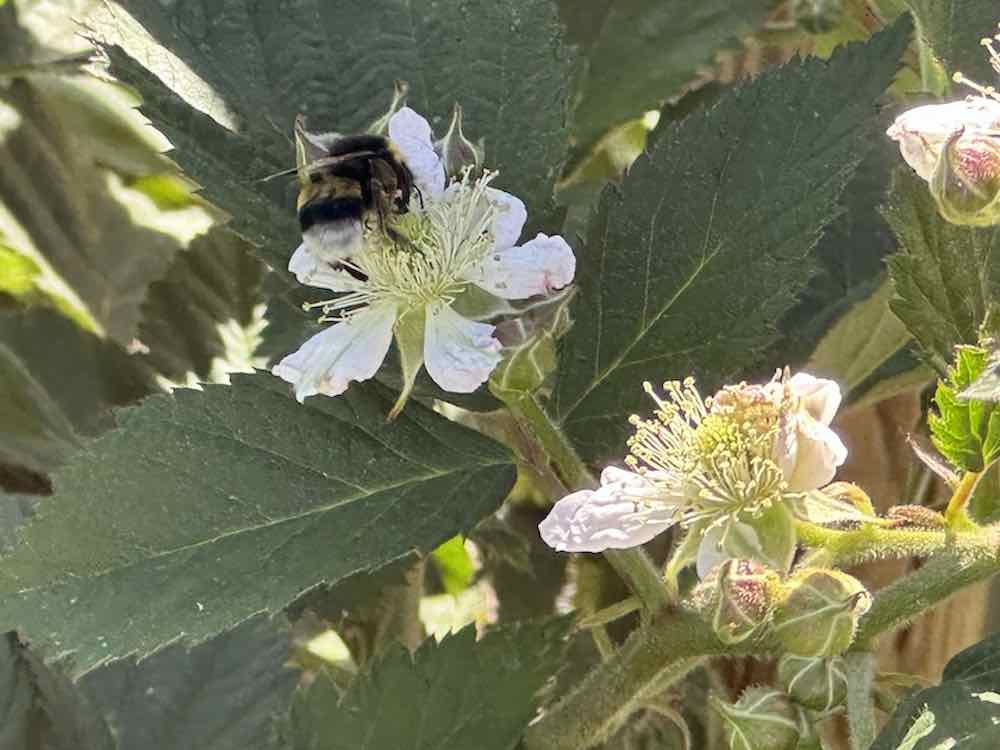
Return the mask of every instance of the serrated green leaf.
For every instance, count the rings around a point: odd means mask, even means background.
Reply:
[[[118,750],[191,750],[202,748],[217,750],[278,750],[277,721],[288,710],[300,674],[288,666],[289,640],[287,629],[263,616],[256,616],[192,648],[175,642],[140,660],[133,656],[107,662],[79,677],[76,687],[99,713],[107,716],[114,727]]]
[[[574,40],[582,46],[581,64],[571,117],[571,139],[574,155],[570,168],[590,154],[600,138],[613,128],[640,117],[648,110],[658,110],[668,98],[676,95],[693,80],[701,67],[709,65],[720,49],[739,45],[740,38],[759,27],[775,4],[772,0],[704,0],[697,2],[682,0],[606,0],[596,3],[559,0],[560,13]]]
[[[939,216],[935,202],[925,182],[908,169],[899,169],[894,176],[892,193],[885,214],[899,241],[900,252],[890,258],[888,264],[897,294],[890,304],[893,311],[907,327],[921,347],[929,363],[941,374],[945,372],[956,345],[977,343],[981,326],[1000,300],[1000,263],[996,262],[1000,247],[1000,229],[967,227],[950,224]]]
[[[261,287],[265,268],[252,254],[246,242],[225,228],[217,227],[194,240],[186,250],[178,254],[165,278],[152,284],[143,307],[143,318],[138,337],[148,350],[147,359],[156,370],[173,380],[182,380],[189,371],[204,379],[210,375],[213,363],[230,355],[226,333],[251,328],[255,323],[262,300]]]
[[[945,66],[949,75],[959,71],[985,85],[993,83],[996,73],[990,67],[988,57],[980,42],[983,37],[992,36],[995,32],[1000,15],[995,0],[905,0],[907,4],[918,19],[918,32]]]
[[[118,413],[120,428],[99,438],[54,477],[57,494],[23,531],[23,542],[0,564],[0,613],[34,640],[75,649],[80,670],[106,657],[137,651],[141,655],[182,633],[198,641],[260,610],[281,610],[306,589],[380,566],[414,549],[425,554],[496,509],[515,480],[510,454],[498,445],[413,403],[392,425],[384,420],[394,396],[373,383],[352,387],[343,398],[313,398],[301,406],[291,399],[284,384],[267,373],[234,377],[232,387],[209,385],[202,391],[179,390]]]
[[[355,750],[360,747],[423,750],[511,750],[535,713],[538,691],[560,666],[569,622],[565,619],[496,629],[476,643],[474,627],[468,627],[437,644],[427,640],[412,656],[400,646],[390,650],[366,676],[357,680],[342,698],[330,677],[321,674],[312,685],[301,692],[293,706],[289,729],[291,744],[296,750]]]
[[[578,252],[578,294],[573,328],[564,340],[553,407],[587,459],[620,454],[628,428],[627,415],[643,408],[642,380],[658,382],[695,373],[707,390],[755,363],[763,348],[775,340],[775,322],[789,308],[815,268],[807,259],[824,226],[837,214],[836,198],[853,173],[874,122],[872,103],[892,80],[912,27],[903,19],[865,45],[842,47],[829,62],[807,59],[764,74],[723,97],[711,110],[693,115],[665,132],[650,157],[640,158],[626,178],[620,196],[608,189],[590,225],[588,244]]]
[[[206,196],[233,216],[234,229],[262,247],[262,258],[281,270],[299,240],[291,185],[277,181],[260,185],[253,180],[295,164],[290,137],[294,117],[301,111],[319,126],[342,132],[360,131],[384,113],[397,78],[409,82],[409,104],[428,117],[440,135],[445,132],[455,101],[463,106],[465,132],[474,140],[485,139],[486,165],[501,172],[497,185],[525,199],[537,220],[550,204],[555,167],[563,158],[565,83],[570,62],[550,0],[500,4],[483,0],[446,0],[413,8],[408,0],[377,0],[363,3],[347,0],[292,7],[242,1],[223,6],[203,0],[167,6],[153,0],[129,0],[123,4],[159,42],[181,58],[216,91],[240,125],[237,134],[191,108],[120,49],[109,49],[115,74],[143,94],[143,110],[176,146],[172,156],[203,188]]]
[[[120,750],[102,716],[80,695],[58,666],[49,666],[18,639],[16,632],[0,634],[0,747],[16,750],[41,747],[45,750]]]
[[[434,550],[433,559],[438,569],[443,587],[446,593],[456,595],[465,590],[472,582],[475,572],[475,568],[464,545],[464,540],[462,536],[455,536]]]
[[[1000,635],[992,635],[958,654],[946,665],[940,685],[916,692],[901,704],[892,715],[873,745],[871,750],[932,750],[957,746],[965,750],[990,750],[1000,745]]]
[[[955,363],[951,369],[947,381],[939,381],[934,398],[937,414],[929,413],[928,420],[932,440],[938,451],[956,466],[968,471],[980,472],[1000,455],[1000,408],[997,404],[974,399],[964,400],[958,395],[978,378],[986,368],[989,353],[976,347],[963,346],[958,348]]]

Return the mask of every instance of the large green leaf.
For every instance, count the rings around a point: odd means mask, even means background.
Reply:
[[[298,678],[296,671],[286,667],[289,638],[287,629],[259,615],[193,648],[174,643],[139,661],[133,657],[104,663],[73,682],[65,673],[65,664],[47,662],[12,632],[0,636],[0,747],[12,750],[130,750],[211,748],[219,750],[265,750],[278,747],[276,720],[288,710]]]
[[[996,74],[989,65],[987,54],[980,44],[980,40],[995,33],[1000,14],[995,0],[905,0],[918,19],[918,30],[936,55],[948,69],[948,73],[961,72],[985,85],[993,84]]]
[[[56,495],[22,532],[23,542],[0,564],[0,614],[34,640],[75,649],[81,670],[107,656],[146,652],[182,633],[200,640],[258,611],[281,609],[310,587],[374,568],[414,550],[425,554],[453,535],[466,530],[498,507],[515,479],[510,455],[498,445],[413,403],[397,422],[385,422],[395,395],[378,385],[356,385],[339,398],[312,398],[301,406],[289,397],[286,385],[266,373],[234,377],[234,384],[153,397],[118,413],[120,428],[102,436],[55,476]]]
[[[890,258],[889,265],[897,296],[890,303],[893,311],[903,322],[920,345],[930,364],[943,375],[957,344],[977,344],[980,327],[1000,299],[1000,229],[965,227],[946,222],[939,216],[935,202],[924,181],[907,169],[900,168],[894,176],[892,195],[885,214],[899,241],[900,252]]]
[[[694,79],[699,69],[712,63],[715,55],[721,48],[737,46],[740,38],[759,27],[775,4],[774,0],[622,0],[559,0],[560,14],[572,39],[581,46],[581,67],[571,115],[571,140],[576,161],[587,156],[600,138],[610,130],[661,106],[668,98],[676,95]]]
[[[1000,745],[1000,635],[993,635],[956,655],[944,669],[941,685],[916,692],[895,710],[871,750],[939,750],[943,748],[957,748],[961,750],[992,750]]]
[[[277,719],[288,710],[300,674],[288,667],[289,637],[287,629],[259,615],[190,649],[179,643],[171,644],[140,660],[133,657],[110,661],[81,676],[76,688],[114,727],[118,750],[190,750],[208,748],[215,750],[266,750],[278,748]]]
[[[808,256],[825,225],[838,214],[837,199],[859,161],[875,121],[873,103],[891,81],[910,36],[911,24],[903,19],[865,45],[851,45],[837,51],[829,62],[813,59],[784,66],[728,93],[710,110],[692,115],[663,134],[657,147],[634,165],[620,192],[607,190],[592,221],[586,246],[579,252],[575,325],[563,342],[560,373],[554,400],[555,410],[588,458],[605,457],[621,452],[629,414],[644,408],[641,382],[683,377],[694,372],[708,389],[756,362],[762,349],[775,339],[775,325],[815,270]]]
[[[405,748],[415,750],[511,750],[535,713],[538,691],[560,666],[568,622],[564,619],[537,624],[526,624],[494,630],[477,643],[473,626],[445,638],[439,645],[427,640],[412,656],[400,646],[395,647],[341,697],[332,680],[324,674],[300,694],[293,706],[289,731],[295,750],[341,750]]]
[[[205,195],[232,215],[235,229],[263,248],[263,258],[282,269],[299,238],[288,182],[254,183],[255,178],[295,165],[290,136],[295,115],[304,112],[316,123],[344,132],[363,129],[385,112],[396,78],[410,83],[409,104],[428,116],[442,135],[456,100],[464,107],[466,134],[485,140],[487,165],[502,172],[497,184],[523,197],[533,211],[544,211],[551,201],[553,179],[564,154],[565,85],[570,60],[560,41],[560,29],[551,0],[499,3],[482,0],[454,0],[417,4],[404,0],[336,0],[321,3],[263,2],[244,0],[223,4],[201,0],[166,5],[154,0],[128,0],[123,4],[155,37],[215,89],[239,125],[236,133],[186,105],[178,96],[118,49],[110,50],[115,75],[138,88],[145,101],[143,110],[175,145],[174,159],[203,186]]]

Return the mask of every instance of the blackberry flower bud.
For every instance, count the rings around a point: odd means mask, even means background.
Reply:
[[[752,687],[745,690],[734,705],[717,699],[712,699],[713,705],[723,719],[725,732],[731,750],[795,750],[801,735],[798,709],[785,694],[772,688]]]
[[[843,660],[839,657],[830,658],[797,656],[792,654],[786,654],[780,660],[778,666],[778,680],[792,699],[802,706],[820,712],[827,712],[842,704],[847,696],[847,681]]]
[[[774,631],[787,653],[814,657],[839,655],[847,650],[853,640],[858,620],[870,606],[871,596],[858,580],[843,572],[824,569],[805,569],[794,576],[788,585],[786,597],[776,608],[774,616]]]
[[[728,559],[719,567],[715,584],[712,620],[713,628],[723,643],[732,644],[745,640],[761,625],[769,619],[780,584],[778,575],[756,561]]]
[[[956,224],[986,226],[1000,223],[1000,135],[995,131],[960,130],[951,136],[946,143],[930,183],[931,191],[938,203],[940,212],[945,219]]]

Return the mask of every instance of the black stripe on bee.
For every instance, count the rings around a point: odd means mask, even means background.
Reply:
[[[300,209],[298,215],[301,231],[304,232],[316,224],[348,220],[361,221],[364,208],[361,196],[351,196],[326,199],[322,199],[308,203]]]

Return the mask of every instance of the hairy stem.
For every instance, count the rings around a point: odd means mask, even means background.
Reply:
[[[928,557],[948,547],[960,535],[943,529],[922,529],[890,528],[873,523],[867,523],[856,529],[844,530],[831,529],[805,521],[795,521],[798,542],[808,547],[816,548],[816,552],[809,558],[809,564],[831,566],[848,567],[877,559],[886,559],[916,557]]]
[[[982,472],[966,472],[950,498],[945,514],[946,523],[952,528],[961,529],[975,527],[968,515],[967,509],[968,503],[981,476]]]
[[[592,489],[597,485],[588,468],[560,427],[547,413],[533,394],[520,392],[498,390],[494,393],[506,403],[511,412],[543,449],[557,471],[562,482],[569,489]],[[628,585],[630,589],[642,602],[647,615],[671,604],[670,592],[663,584],[660,575],[647,555],[641,548],[623,550],[610,550],[604,553],[605,558]]]
[[[662,613],[646,625],[633,632],[615,656],[590,672],[572,692],[547,712],[538,723],[529,728],[525,738],[526,750],[582,750],[602,742],[617,730],[633,712],[644,705],[656,690],[660,690],[684,676],[706,656],[722,653],[726,649],[711,630],[699,617],[687,612],[669,611]]]
[[[850,653],[845,659],[846,674],[848,687],[847,702],[847,715],[851,750],[868,750],[874,742],[876,735],[876,728],[872,696],[872,688],[875,664],[873,654],[869,652]]]

